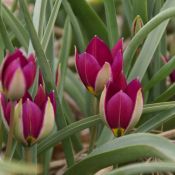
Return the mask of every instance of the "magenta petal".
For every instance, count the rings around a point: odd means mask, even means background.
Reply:
[[[48,96],[50,97],[51,102],[53,106],[54,112],[56,115],[56,101],[54,93],[54,91],[53,91],[51,92],[50,92]]]
[[[112,54],[113,58],[115,58],[117,53],[120,52],[123,54],[123,39],[122,38],[119,40],[118,41],[114,47],[112,49]]]
[[[26,140],[29,137],[37,138],[41,129],[42,124],[43,120],[42,112],[41,111],[37,105],[28,99],[23,105],[22,117],[23,119],[23,126],[24,136]]]
[[[22,98],[22,103],[23,103],[28,99],[30,99],[32,102],[32,98],[30,94],[26,91],[26,92]]]
[[[121,91],[117,93],[106,103],[106,119],[108,123],[112,130],[113,129],[118,128],[122,128],[126,129],[129,124],[130,119],[131,119],[133,108],[133,103],[130,97],[122,91]]]
[[[27,90],[33,83],[35,78],[36,72],[36,66],[33,62],[29,62],[26,66],[23,67],[23,71],[25,76],[27,86]]]
[[[106,62],[109,62],[111,64],[113,60],[111,52],[107,45],[99,38],[96,36],[94,36],[92,40],[90,42],[87,47],[86,52],[94,56],[97,60],[101,67],[102,66],[104,66],[102,65]]]
[[[7,122],[8,126],[10,122],[10,116],[12,104],[10,103],[12,102],[8,102],[6,106],[5,113],[5,118]]]
[[[123,55],[121,51],[119,51],[116,55],[113,62],[112,67],[113,79],[115,80],[119,78],[117,77],[121,74],[123,67]]]
[[[89,86],[93,87],[93,88],[95,87],[95,83],[96,77],[100,69],[100,66],[95,58],[91,55],[85,52],[86,53],[83,53],[79,55],[76,52],[76,62],[77,70],[79,74],[81,79],[87,88],[88,85]]]
[[[41,109],[43,110],[45,104],[47,100],[47,97],[44,89],[42,85],[41,84],[38,88],[37,94],[36,95],[34,101],[40,108]]]
[[[5,72],[7,68],[10,64],[12,62],[16,59],[21,57],[22,56],[22,52],[18,49],[16,49],[14,53],[10,54],[7,54],[7,55],[3,63],[3,66],[1,72],[1,78],[3,82],[4,78],[3,77]]]
[[[137,79],[135,79],[131,81],[127,87],[126,91],[125,91],[128,95],[133,101],[135,103],[137,93],[140,88],[141,90],[141,84],[139,80]]]
[[[4,79],[2,81],[3,86],[7,89],[8,89],[10,82],[13,77],[13,75],[15,72],[20,66],[19,59],[17,59],[15,60],[9,64],[9,65],[6,70],[4,75]]]

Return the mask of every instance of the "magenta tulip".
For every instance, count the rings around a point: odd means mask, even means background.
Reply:
[[[133,128],[138,121],[141,115],[143,107],[143,98],[142,94],[141,85],[138,79],[135,79],[128,84],[127,83],[125,78],[123,74],[121,74],[116,81],[109,81],[103,93],[101,100],[104,100],[104,111],[105,119],[107,123],[112,130],[115,136],[119,136],[124,134],[127,131]]]
[[[33,144],[39,140],[47,136],[52,130],[54,126],[55,115],[56,105],[54,96],[53,92],[47,95],[46,94],[42,86],[40,86],[36,95],[33,101],[29,94],[27,94],[20,100],[16,103],[15,108],[14,120],[15,120],[14,132],[14,136],[25,145],[29,146]],[[8,128],[9,124],[11,107],[11,101],[7,101],[3,95],[1,93],[1,113],[6,127]]]
[[[5,58],[1,68],[1,72],[0,77],[1,77],[1,81],[3,92],[7,97],[8,98],[12,100],[17,100],[22,97],[23,97],[26,92],[32,85],[35,78],[36,70],[36,65],[34,55],[31,54],[27,59],[19,49],[16,49],[14,53],[10,54],[7,54],[6,58]]]
[[[83,83],[88,90],[94,95],[100,95],[100,94],[104,88],[104,87],[107,82],[108,81],[112,79],[112,74],[113,70],[118,70],[114,73],[116,77],[122,71],[123,57],[122,59],[123,53],[122,55],[123,49],[122,39],[118,41],[118,42],[111,51],[106,44],[99,38],[95,35],[94,37],[90,42],[87,47],[85,52],[80,54],[78,54],[77,48],[75,52],[76,62],[76,67],[79,75]]]

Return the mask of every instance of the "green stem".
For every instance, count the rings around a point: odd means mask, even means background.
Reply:
[[[13,100],[11,103],[11,110],[10,117],[9,130],[8,134],[7,145],[5,155],[5,159],[9,159],[10,157],[12,147],[13,141],[13,137],[14,123],[14,113],[15,103]]]
[[[95,126],[94,126],[90,129],[91,133],[91,139],[89,147],[89,153],[92,151],[95,146],[95,143],[97,138],[98,128],[96,124]],[[99,112],[99,99],[96,99],[95,103],[96,101],[96,109],[95,110],[97,111],[95,111],[98,116]]]
[[[25,147],[24,148],[24,159],[26,163],[32,163],[32,152],[31,147],[27,147],[29,146]]]
[[[173,7],[169,8],[168,9],[161,12],[153,18],[141,28],[139,32],[135,35],[126,49],[124,53],[124,60],[126,71],[131,62],[135,52],[138,47],[143,41],[148,34],[161,23],[166,20],[174,16],[175,16],[175,8]]]

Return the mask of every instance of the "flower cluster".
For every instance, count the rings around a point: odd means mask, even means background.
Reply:
[[[106,44],[102,40],[96,36],[91,40],[84,53],[78,54],[77,48],[75,52],[77,70],[82,81],[85,86],[93,95],[97,96],[101,95],[100,104],[100,109],[104,115],[106,121],[108,125],[112,130],[115,136],[123,135],[127,131],[133,128],[138,121],[141,115],[143,107],[143,97],[140,83],[138,79],[135,79],[128,84],[125,76],[123,72],[123,41],[124,40],[120,39],[111,51]]]
[[[54,92],[46,93],[42,83],[39,85],[38,90],[36,95],[33,100],[28,91],[33,84],[36,74],[36,62],[35,57],[32,53],[27,59],[24,55],[20,49],[16,49],[14,53],[7,55],[2,65],[0,74],[1,78],[2,92],[0,93],[1,113],[4,123],[7,129],[9,129],[10,121],[10,117],[14,117],[14,136],[20,141],[24,144],[29,146],[48,135],[52,130],[54,126],[55,114],[56,108],[56,104],[54,96]],[[14,116],[11,116],[11,112],[13,107],[14,104]]]

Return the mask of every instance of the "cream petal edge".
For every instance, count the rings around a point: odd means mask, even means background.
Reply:
[[[107,62],[105,62],[103,66],[99,72],[98,72],[95,83],[95,91],[97,94],[102,91],[103,91],[104,88],[107,82],[112,78],[112,74],[111,65]]]
[[[141,89],[139,89],[137,93],[136,100],[136,101],[132,115],[131,119],[128,126],[125,131],[125,133],[130,130],[136,125],[140,118],[143,110],[143,98]]]
[[[38,137],[37,140],[39,140],[45,137],[53,130],[55,121],[55,118],[53,106],[51,102],[49,96],[46,104],[45,109],[43,116],[44,115],[42,127],[41,129]]]

